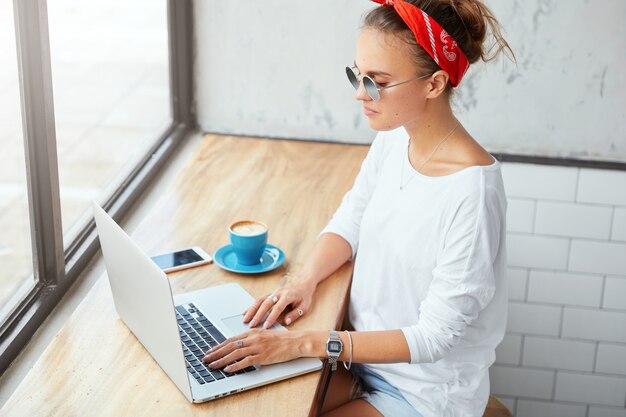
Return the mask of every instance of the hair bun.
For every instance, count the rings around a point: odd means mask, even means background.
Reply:
[[[508,44],[501,34],[499,23],[490,9],[484,4],[482,0],[447,0],[452,8],[459,17],[464,28],[469,37],[466,43],[465,48],[469,50],[465,55],[470,55],[475,59],[470,59],[470,63],[480,58],[484,61],[489,61],[495,58],[499,53],[505,49],[509,51],[515,60],[514,55]],[[484,44],[488,36],[489,32],[493,35],[494,43],[489,48],[485,49]]]
[[[478,1],[474,0],[449,0],[452,7],[460,17],[462,22],[473,41],[480,43],[484,42],[487,32],[487,25],[483,11],[481,8],[482,4]]]

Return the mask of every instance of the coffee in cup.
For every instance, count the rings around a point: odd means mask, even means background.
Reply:
[[[240,220],[232,223],[229,228],[229,232],[231,243],[234,252],[237,258],[237,263],[249,266],[259,264],[267,244],[268,236],[268,226],[262,222],[251,220]]]
[[[245,220],[234,223],[231,227],[232,232],[238,235],[248,236],[261,234],[267,230],[267,227],[263,224],[258,222],[252,221]]]

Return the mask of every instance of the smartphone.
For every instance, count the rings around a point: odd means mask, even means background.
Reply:
[[[212,261],[212,257],[199,247],[193,247],[185,249],[179,251],[152,256],[151,258],[163,271],[167,273],[181,270],[210,263]]]

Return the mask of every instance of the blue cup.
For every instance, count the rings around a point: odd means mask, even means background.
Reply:
[[[261,222],[252,220],[239,220],[231,224],[229,228],[230,241],[237,259],[238,264],[250,266],[259,264],[266,247],[268,239],[268,229],[267,225]]]

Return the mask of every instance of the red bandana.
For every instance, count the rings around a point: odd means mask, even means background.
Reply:
[[[446,31],[431,17],[416,6],[402,0],[370,0],[382,5],[389,6],[393,6],[396,11],[414,34],[417,41],[441,68],[449,74],[451,85],[456,88],[469,67],[469,63],[467,59],[456,43]]]

